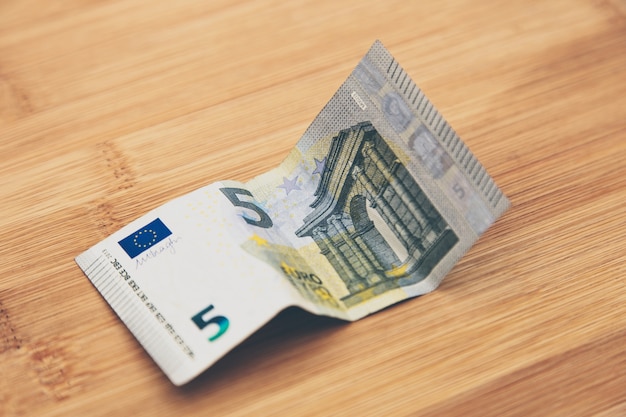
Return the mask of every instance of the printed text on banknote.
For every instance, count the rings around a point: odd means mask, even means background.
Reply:
[[[306,131],[280,166],[246,183],[223,180],[177,198],[144,215],[77,257],[77,264],[174,384],[185,384],[288,306],[299,306],[311,312],[353,321],[407,298],[431,292],[483,232],[507,209],[509,202],[472,153],[380,42],[376,42]]]

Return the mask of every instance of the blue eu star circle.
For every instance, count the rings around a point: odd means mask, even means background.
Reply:
[[[150,229],[144,229],[144,230],[137,232],[133,238],[133,241],[134,245],[140,248],[146,248],[153,245],[157,240],[157,234],[154,230]],[[144,234],[151,234],[152,236],[151,238],[146,236],[147,237],[142,238],[141,240],[145,242],[147,238],[149,241],[146,243],[139,243],[138,241],[141,237]]]

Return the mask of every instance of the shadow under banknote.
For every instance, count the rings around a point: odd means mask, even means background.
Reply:
[[[213,395],[217,392],[228,389],[237,384],[239,380],[247,379],[252,374],[261,373],[266,378],[272,378],[277,369],[288,369],[278,366],[288,361],[292,362],[295,353],[298,357],[297,371],[305,375],[309,365],[313,367],[317,360],[312,360],[307,365],[307,358],[319,357],[324,355],[324,351],[329,349],[332,344],[332,334],[348,329],[349,322],[324,316],[319,316],[305,311],[297,307],[290,307],[281,312],[267,324],[213,365],[210,370],[182,387],[171,387],[189,399],[197,395]]]

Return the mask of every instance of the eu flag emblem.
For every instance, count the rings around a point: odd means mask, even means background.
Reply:
[[[172,234],[172,233],[158,217],[156,219],[118,242],[119,244],[130,257],[131,259],[139,255],[148,249]]]

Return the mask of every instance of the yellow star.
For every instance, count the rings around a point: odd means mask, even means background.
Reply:
[[[257,243],[258,246],[268,246],[268,243],[266,239],[264,239],[256,234],[253,234],[249,239]]]
[[[400,277],[406,276],[407,274],[408,265],[407,264],[403,264],[403,265],[397,267],[393,267],[393,269],[388,272],[389,275],[393,277],[399,278]]]
[[[286,273],[284,274],[290,275],[296,272],[295,269],[290,266],[283,261],[281,261],[280,268]]]

